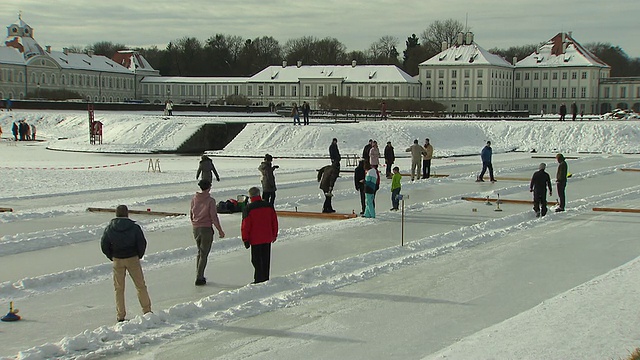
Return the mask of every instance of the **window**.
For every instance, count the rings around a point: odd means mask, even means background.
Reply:
[[[583,79],[587,79],[587,72],[585,71],[584,70],[581,74],[581,78]]]
[[[520,98],[520,88],[515,88],[515,98]]]
[[[453,81],[451,85],[451,97],[457,97],[457,86],[456,81]]]
[[[346,95],[347,97],[351,97],[351,86],[347,86],[346,89]]]
[[[552,74],[552,78],[553,80],[557,80],[558,78],[558,74],[557,72],[553,72]]]
[[[358,97],[362,98],[364,95],[364,90],[363,86],[358,86]]]
[[[562,80],[564,80],[568,79],[568,73],[566,72],[562,72]]]
[[[285,97],[286,95],[286,87],[284,85],[280,85],[282,86],[279,86],[280,90],[280,97]]]
[[[542,93],[542,98],[547,98],[548,96],[548,88],[545,87],[541,90],[543,90]]]
[[[605,87],[604,90],[604,97],[606,98],[610,98],[610,89],[609,87]]]
[[[427,98],[431,97],[431,83],[430,81],[426,81],[425,84],[425,97]]]
[[[291,95],[292,97],[296,97],[297,95],[297,86],[293,85],[291,88]]]
[[[557,87],[553,87],[552,90],[552,98],[554,98],[554,99],[558,97],[558,89]]]
[[[440,78],[444,78],[445,71],[443,70],[439,70],[438,73],[438,77]]]
[[[530,89],[528,88],[524,88],[524,98],[529,98],[530,93]]]
[[[470,76],[470,71],[469,69],[465,69],[464,72],[464,76],[465,78],[469,78]]]
[[[454,78],[458,77],[457,76],[457,70],[451,70],[451,76]]]
[[[571,79],[576,80],[577,78],[577,71],[573,71],[571,74]]]
[[[311,95],[311,87],[309,85],[305,85],[304,90],[304,96],[306,97],[310,97]]]
[[[586,98],[586,94],[587,88],[585,87],[581,87],[581,92],[580,97],[582,98]]]
[[[320,85],[319,87],[318,85],[318,97],[320,97],[324,96],[324,85]]]
[[[431,70],[427,70],[425,73],[425,75],[427,79],[431,78]]]
[[[235,95],[239,95],[239,87],[240,86],[236,85],[234,87],[234,93]],[[198,86],[198,95],[200,95],[200,89]]]
[[[483,76],[483,70],[479,69],[478,71],[477,69],[477,76],[478,78],[482,78]]]
[[[543,80],[548,80],[548,75],[550,75],[546,72],[544,72],[543,75]]]
[[[258,95],[262,97],[264,94],[264,89],[263,85],[259,85],[258,88]]]
[[[441,80],[438,85],[438,97],[444,97],[444,82]]]
[[[571,90],[571,98],[576,98],[577,94],[577,89],[576,87],[572,87]]]
[[[247,96],[249,96],[249,97],[253,96],[253,86],[249,85],[248,87],[247,85]]]
[[[533,74],[534,76],[534,80],[539,80],[539,73],[537,72]]]
[[[627,88],[625,87],[621,87],[620,90],[620,98],[626,98],[627,96]]]
[[[274,97],[275,95],[275,86],[271,85],[269,87],[269,95],[270,97]]]
[[[371,86],[370,89],[369,96],[371,97],[375,97],[375,86]]]
[[[384,98],[388,97],[387,96],[387,86],[382,86],[381,91],[381,96]]]
[[[535,87],[537,88],[533,88],[533,98],[538,98],[539,92],[539,88]]]
[[[332,85],[331,90],[332,88],[331,92],[332,94],[337,95],[337,86],[333,85]],[[385,90],[386,90],[386,88],[382,88]]]
[[[520,73],[516,73],[515,78],[515,80],[520,80],[521,76],[520,77]]]
[[[530,79],[530,75],[529,73],[525,73],[524,76],[524,80],[528,80]]]
[[[399,96],[400,98],[400,86],[394,86],[394,97],[398,98]]]
[[[566,98],[567,96],[567,89],[566,87],[562,87],[561,90],[561,96],[562,98]]]

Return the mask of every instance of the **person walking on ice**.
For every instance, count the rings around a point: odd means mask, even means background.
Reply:
[[[549,174],[545,171],[546,167],[546,163],[541,163],[538,168],[538,170],[533,175],[530,182],[530,190],[533,194],[533,209],[536,213],[536,217],[545,216],[548,210],[547,205],[546,190],[548,187],[549,196],[552,196],[552,187]]]
[[[254,284],[264,282],[269,280],[270,270],[271,244],[276,241],[278,233],[278,221],[276,212],[270,204],[261,199],[260,194],[260,189],[256,187],[251,187],[248,192],[250,198],[250,202],[243,211],[241,227],[241,237],[244,245],[247,249],[251,248],[251,262],[254,268]]]
[[[216,178],[216,181],[220,181],[219,175],[212,161],[212,159],[205,155],[202,155],[196,175],[196,179],[199,179],[200,175],[202,175],[202,180],[207,180],[212,183],[213,174]]]
[[[568,171],[568,167],[563,154],[559,153],[556,156],[558,167],[556,175],[557,191],[559,199],[559,203],[557,208],[554,210],[557,212],[561,212],[565,210],[566,200],[565,191],[567,183]]]
[[[425,150],[419,143],[416,138],[413,143],[410,147],[405,150],[411,153],[411,181],[415,181],[413,180],[420,177],[422,156],[427,154]]]
[[[492,154],[491,141],[487,141],[485,146],[481,152],[482,168],[481,172],[478,176],[476,182],[484,182],[483,177],[487,169],[489,170],[490,180],[491,182],[495,182],[495,181],[492,163]]]

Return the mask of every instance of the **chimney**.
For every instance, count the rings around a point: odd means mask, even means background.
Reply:
[[[473,43],[474,37],[472,32],[467,32],[465,36],[466,37],[465,41],[466,45],[472,45]]]
[[[566,35],[563,31],[561,39],[562,41],[562,53],[563,55],[566,51]]]
[[[514,67],[517,63],[518,59],[515,55],[512,60]]]
[[[441,44],[441,51],[444,51],[448,49],[448,45],[447,41],[443,41]]]
[[[51,46],[49,45],[46,46],[46,51],[47,53],[51,53]]]
[[[464,34],[461,32],[460,31],[457,35],[457,40],[456,45],[458,45],[459,46],[464,44]]]
[[[285,60],[283,60],[282,65],[283,68],[286,68],[287,66],[287,61]]]
[[[94,50],[88,50],[88,53],[87,53],[89,57],[95,56],[93,55],[95,54]]]
[[[297,62],[297,66],[299,69],[302,65],[302,62],[303,61],[299,60]]]
[[[357,62],[354,58],[354,60],[352,60],[351,66],[355,68],[357,64]]]

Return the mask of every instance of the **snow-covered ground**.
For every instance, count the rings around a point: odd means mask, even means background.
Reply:
[[[15,211],[0,213],[0,305],[14,301],[24,319],[14,323],[0,323],[0,357],[26,359],[92,359],[105,357],[123,359],[334,359],[618,359],[640,345],[638,294],[640,290],[640,218],[634,213],[595,212],[592,207],[640,208],[639,173],[620,170],[640,167],[640,134],[637,121],[556,122],[552,121],[422,121],[412,120],[339,124],[313,122],[310,126],[294,127],[285,119],[264,116],[251,118],[179,116],[166,120],[154,114],[96,113],[96,119],[106,124],[103,146],[88,145],[86,112],[0,112],[3,140],[0,144],[0,207]],[[403,150],[414,140],[429,137],[436,150],[431,172],[450,176],[410,182],[403,178],[404,220],[401,212],[390,212],[390,183],[385,179],[377,196],[377,219],[326,220],[280,217],[280,235],[272,250],[272,276],[270,282],[250,286],[253,270],[239,236],[240,214],[220,215],[227,238],[216,238],[207,270],[208,286],[194,287],[195,250],[188,217],[130,216],[142,225],[149,243],[143,265],[155,313],[141,316],[132,284],[127,285],[128,322],[116,324],[110,262],[99,252],[99,237],[113,213],[87,213],[87,207],[114,207],[122,202],[133,209],[186,213],[196,185],[197,156],[149,155],[155,150],[174,150],[204,122],[251,121],[244,131],[213,159],[222,177],[213,187],[216,200],[233,198],[259,183],[258,157],[270,152],[278,165],[276,209],[319,211],[323,203],[314,170],[328,163],[327,150],[332,138],[337,136],[342,154],[359,154],[369,138],[394,144],[403,173],[410,163]],[[462,196],[529,200],[528,181],[540,162],[547,162],[550,175],[555,175],[555,152],[565,152],[572,177],[567,188],[568,211],[536,220],[530,206],[505,203],[501,205],[462,201]],[[344,172],[336,185],[334,207],[343,213],[360,212],[351,173]],[[486,140],[493,141],[497,183],[475,183],[480,151]],[[36,124],[41,142],[8,142],[11,122],[22,119]],[[162,172],[149,172],[150,164],[159,164]],[[128,150],[137,154],[111,154]]]

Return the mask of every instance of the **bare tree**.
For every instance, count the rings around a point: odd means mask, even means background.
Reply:
[[[398,58],[399,54],[397,50],[397,44],[399,43],[399,39],[396,37],[388,35],[385,35],[377,41],[370,45],[369,50],[370,56],[373,62],[383,64],[389,64],[398,65]]]
[[[464,31],[464,26],[460,21],[452,19],[442,21],[438,20],[429,25],[429,27],[421,33],[421,39],[423,44],[426,48],[428,53],[434,55],[440,52],[442,43],[446,42],[450,45],[452,45],[458,33]]]

